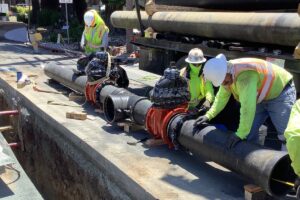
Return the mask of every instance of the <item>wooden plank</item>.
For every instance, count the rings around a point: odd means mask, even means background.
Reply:
[[[123,127],[124,131],[124,132],[128,133],[132,131],[134,131],[143,130],[144,128],[143,126],[139,125],[136,124],[129,121],[123,121],[125,122],[121,122],[117,123],[118,126]]]
[[[265,199],[266,195],[266,192],[260,187],[256,185],[250,184],[249,185],[245,185],[244,187],[245,193],[244,191],[245,199],[246,200],[261,200]]]
[[[87,118],[87,114],[82,112],[66,112],[66,118],[73,119],[82,120],[86,120]]]
[[[250,184],[249,185],[245,185],[244,188],[245,190],[252,193],[261,191],[264,190],[260,187],[256,185]]]
[[[148,146],[151,147],[155,146],[159,146],[165,144],[162,139],[155,139],[151,138],[153,139],[149,139],[144,143]]]
[[[4,126],[0,127],[0,132],[11,130],[13,130],[13,127],[9,125],[10,126]]]
[[[73,92],[72,91],[69,95],[69,101],[80,101],[85,100],[85,96],[77,94]]]

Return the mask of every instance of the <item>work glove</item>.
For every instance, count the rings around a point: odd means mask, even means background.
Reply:
[[[226,143],[226,148],[229,150],[235,147],[237,143],[238,143],[242,140],[234,133],[232,134],[231,134]]]
[[[211,105],[210,101],[206,100],[205,101],[202,106],[207,110],[209,110],[211,106]]]
[[[203,125],[203,124],[208,122],[209,121],[208,116],[207,118],[204,114],[203,116],[199,116],[195,121],[194,126],[199,126]]]

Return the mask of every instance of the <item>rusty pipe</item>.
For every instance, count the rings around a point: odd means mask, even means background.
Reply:
[[[153,16],[149,17],[145,12],[141,12],[142,23],[146,27],[151,27],[158,32],[172,32],[180,34],[197,36],[209,38],[252,42],[274,44],[286,46],[296,46],[300,40],[300,19],[297,13],[257,13],[235,12],[156,12]],[[138,20],[134,11],[115,11],[111,16],[111,22],[114,27],[130,29],[131,28],[139,28]]]
[[[3,115],[18,115],[19,113],[19,111],[17,110],[9,110],[5,111],[0,111],[0,116]]]

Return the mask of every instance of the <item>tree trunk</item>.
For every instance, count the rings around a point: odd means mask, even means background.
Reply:
[[[50,0],[52,1],[46,0],[41,0],[41,7],[47,9],[57,10],[59,6],[59,0]]]
[[[82,23],[83,23],[83,16],[87,9],[87,4],[85,0],[74,0],[73,3],[74,9],[77,16],[79,22]]]
[[[31,23],[36,24],[37,20],[37,15],[40,9],[39,0],[32,0],[32,16]]]

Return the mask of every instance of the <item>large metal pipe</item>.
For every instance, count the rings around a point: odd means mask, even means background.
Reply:
[[[158,4],[176,6],[183,6],[198,7],[212,9],[217,9],[238,10],[262,10],[283,9],[296,9],[298,5],[299,1],[297,0],[285,0],[283,4],[283,0],[229,0],[221,0],[223,1],[217,0],[155,0],[155,3]]]
[[[103,104],[103,109],[106,120],[110,123],[121,121],[127,118],[131,118],[132,121],[140,125],[144,125],[146,116],[147,113],[152,104],[147,98],[136,95],[123,88],[119,88],[109,85],[102,88],[99,95],[100,103]]]
[[[153,16],[149,17],[145,12],[141,12],[142,21],[145,27],[151,27],[158,32],[172,32],[180,34],[190,35],[218,39],[224,39],[238,41],[238,40],[243,41],[274,44],[288,46],[296,46],[300,40],[300,19],[297,13],[253,13],[231,12],[156,12]],[[129,28],[139,28],[138,20],[134,11],[115,11],[111,16],[111,22],[114,27],[131,29]]]
[[[46,65],[45,64],[44,70],[45,74],[52,79],[60,83],[65,86],[78,92],[83,93],[85,92],[85,88],[87,81],[87,76],[79,76],[75,75],[72,69],[72,68],[57,65],[53,62],[51,62]]]
[[[141,125],[145,125],[145,121],[146,117],[148,111],[152,105],[152,104],[147,98],[138,96],[133,94],[119,94],[115,95],[110,95],[105,98],[104,105],[103,104],[105,119],[110,123],[112,123],[124,120],[129,117],[134,123]]]
[[[293,182],[295,179],[295,175],[291,167],[291,162],[286,152],[267,149],[261,146],[245,142],[238,143],[232,150],[228,150],[225,148],[230,132],[225,132],[217,129],[213,126],[209,126],[200,128],[195,128],[194,125],[195,119],[184,122],[179,132],[177,139],[178,143],[194,154],[213,161],[253,181],[258,185],[262,187],[272,196],[280,196],[285,195],[289,191],[290,187],[275,181],[272,179],[283,180]],[[169,123],[169,133],[175,128],[178,122],[184,115],[178,115]]]

